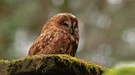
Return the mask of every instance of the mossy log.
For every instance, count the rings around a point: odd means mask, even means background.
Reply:
[[[99,64],[95,64],[89,61],[84,60],[76,58],[77,57],[72,57],[67,55],[57,54],[59,55],[55,55],[51,54],[53,55],[42,55],[28,56],[20,59],[8,61],[9,60],[0,60],[0,75],[101,75],[104,71],[108,70],[107,69],[103,67],[98,65]]]

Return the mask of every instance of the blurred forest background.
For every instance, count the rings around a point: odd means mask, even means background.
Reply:
[[[79,47],[77,52],[76,57],[92,61],[98,63],[107,67],[111,67],[112,66],[116,63],[124,61],[133,61],[135,58],[135,0],[0,0],[0,59],[6,59],[10,60],[20,58],[26,56],[29,48],[33,42],[39,35],[42,27],[46,21],[54,15],[59,13],[62,12],[68,12],[73,14],[78,18],[79,22],[79,28],[80,38]]]

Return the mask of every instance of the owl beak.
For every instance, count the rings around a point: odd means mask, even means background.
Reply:
[[[69,26],[70,32],[72,35],[73,31],[73,25],[71,24]]]
[[[73,29],[71,27],[70,32],[73,33]]]

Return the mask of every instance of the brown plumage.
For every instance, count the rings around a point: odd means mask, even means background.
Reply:
[[[28,55],[32,55],[45,54],[67,54],[73,56],[75,56],[79,41],[78,25],[78,21],[76,17],[73,15],[69,13],[62,13],[58,14],[54,16],[49,20],[47,21],[43,27],[40,35],[35,41],[30,48],[29,51]]]

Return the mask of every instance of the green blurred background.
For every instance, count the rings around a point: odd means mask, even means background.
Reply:
[[[133,61],[135,58],[135,0],[0,0],[0,59],[6,59],[10,60],[20,58],[27,56],[28,50],[31,45],[35,39],[39,36],[41,29],[45,22],[54,15],[59,13],[62,12],[68,12],[73,14],[78,18],[79,22],[79,28],[80,38],[79,47],[77,52],[76,57],[92,61],[98,63],[107,67],[110,67],[116,63],[124,61]]]

